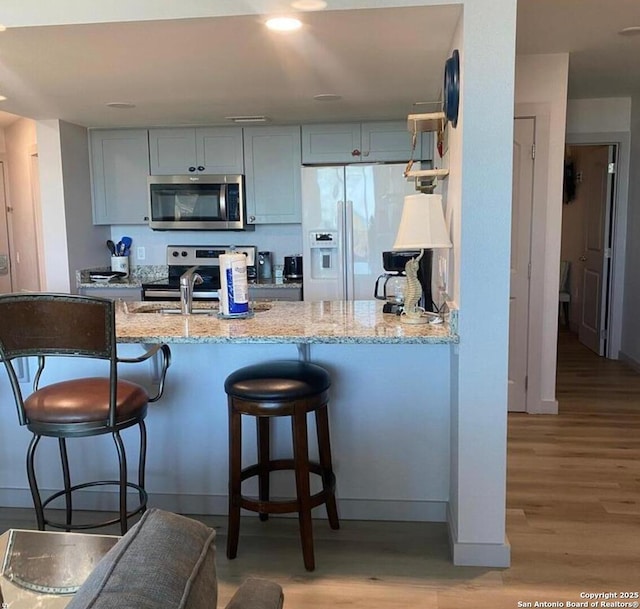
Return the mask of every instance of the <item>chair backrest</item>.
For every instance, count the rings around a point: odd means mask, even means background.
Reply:
[[[16,400],[20,424],[26,424],[21,390],[12,360],[16,358],[34,356],[39,358],[39,367],[34,379],[34,390],[37,389],[40,376],[44,368],[45,358],[51,356],[74,356],[110,360],[111,383],[114,391],[117,378],[117,363],[115,329],[115,306],[112,300],[84,296],[42,293],[0,294],[0,360],[4,361]],[[115,399],[112,395],[112,405],[110,410],[115,410]]]
[[[560,269],[559,292],[568,292],[568,286],[570,265],[570,261],[566,260],[562,260],[561,263]]]
[[[100,298],[82,296],[42,293],[30,294],[11,294],[0,296],[0,355],[5,359],[12,359],[16,357],[48,355],[80,356],[109,359],[115,355],[115,310],[113,301]]]

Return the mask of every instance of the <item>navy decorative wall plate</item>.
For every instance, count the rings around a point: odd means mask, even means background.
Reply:
[[[460,83],[460,75],[459,52],[455,49],[451,57],[446,60],[444,72],[443,103],[443,109],[447,120],[451,122],[454,129],[457,124],[459,105]]]

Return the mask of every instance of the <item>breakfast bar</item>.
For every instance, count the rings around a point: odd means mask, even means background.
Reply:
[[[118,341],[124,343],[262,343],[305,344],[436,344],[457,343],[457,311],[451,310],[445,323],[428,323],[417,325],[403,324],[399,315],[382,314],[381,301],[332,301],[310,302],[260,301],[253,304],[251,318],[219,319],[217,304],[195,303],[193,315],[179,315],[179,308],[176,302],[118,302],[116,326]]]
[[[331,375],[329,419],[340,519],[446,521],[449,497],[451,357],[458,344],[457,311],[452,310],[443,324],[404,325],[397,316],[382,313],[382,301],[282,302],[253,302],[253,316],[247,319],[220,319],[211,304],[195,302],[192,316],[175,313],[176,302],[117,302],[116,329],[121,356],[138,356],[144,344],[165,342],[171,345],[172,357],[162,401],[149,407],[148,419],[147,487],[150,505],[186,514],[227,514],[228,444],[227,403],[223,383],[228,374],[244,366],[276,360],[303,358],[323,366]],[[22,458],[30,434],[16,428],[15,413],[6,408],[0,415],[4,453],[1,468],[0,500],[4,505],[31,506]],[[74,460],[82,465],[75,474],[79,480],[89,475],[109,477],[113,444],[107,436],[74,441]],[[41,484],[54,486],[59,475],[55,442],[41,448]],[[114,501],[107,491],[79,494],[77,508],[110,509]],[[290,451],[290,430],[274,420],[272,443],[274,455]],[[273,496],[291,497],[292,479],[274,474]],[[49,367],[47,381],[66,378],[70,362],[63,358]],[[147,382],[149,374],[124,365],[119,368],[120,377],[143,383]],[[255,458],[255,430],[246,428],[246,458]],[[101,374],[97,364],[85,373]],[[25,380],[36,370],[27,365]],[[247,480],[247,494],[257,492]],[[9,390],[2,378],[0,390]],[[137,442],[133,435],[126,441]]]

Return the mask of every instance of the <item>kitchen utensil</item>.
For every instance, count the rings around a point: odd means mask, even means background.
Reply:
[[[130,249],[132,244],[132,240],[131,238],[127,236],[123,236],[120,241],[120,243],[123,247],[123,249],[120,255],[129,255]]]
[[[116,255],[116,247],[114,242],[110,239],[106,241],[106,244],[112,256],[115,255]]]

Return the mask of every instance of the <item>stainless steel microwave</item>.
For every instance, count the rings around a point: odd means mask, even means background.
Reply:
[[[215,175],[197,174],[195,175],[153,176],[148,177],[148,189],[149,225],[152,230],[251,230],[255,227],[246,223],[246,212],[244,194],[244,175]]]

